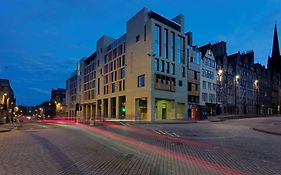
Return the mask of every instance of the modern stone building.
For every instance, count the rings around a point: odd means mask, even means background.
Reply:
[[[66,81],[66,116],[71,117],[69,118],[74,118],[76,114],[76,110],[79,110],[77,109],[76,108],[76,104],[78,104],[78,96],[77,98],[78,84],[77,79],[78,75],[77,71],[76,71],[72,73],[70,78]]]
[[[109,119],[147,120],[148,121],[172,119],[182,119],[187,118],[187,83],[186,36],[184,32],[184,18],[182,14],[172,19],[168,19],[153,11],[144,8],[128,21],[126,27],[126,33],[117,39],[107,36],[102,36],[97,42],[96,47],[96,51],[90,56],[81,60],[79,66],[81,75],[77,75],[77,88],[81,79],[81,91],[77,91],[76,97],[82,95],[77,101],[82,110],[78,112],[80,120],[88,121],[92,119],[98,119],[102,120]],[[67,111],[69,115],[73,115],[73,104],[75,100],[71,103],[70,100],[75,97],[73,90],[71,83],[75,82],[74,74],[67,82]]]

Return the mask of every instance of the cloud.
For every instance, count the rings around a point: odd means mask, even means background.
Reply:
[[[46,94],[50,94],[50,91],[44,89],[32,87],[29,87],[31,88],[27,88],[35,92]]]

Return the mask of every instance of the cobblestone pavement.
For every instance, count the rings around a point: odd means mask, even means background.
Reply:
[[[0,134],[0,174],[118,174],[157,174],[161,175],[170,174],[244,174],[281,174],[280,163],[281,162],[280,137],[257,132],[250,129],[246,124],[240,125],[235,121],[227,122],[216,123],[206,122],[201,122],[194,124],[171,124],[153,125],[149,124],[125,126],[119,125],[96,126],[92,127],[80,124],[50,123],[29,123],[10,132]]]

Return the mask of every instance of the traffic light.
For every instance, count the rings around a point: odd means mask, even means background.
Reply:
[[[123,106],[121,110],[122,113],[125,113],[126,111],[125,107]]]
[[[126,110],[125,106],[123,105],[122,104],[121,111],[121,119],[124,119],[125,118]]]

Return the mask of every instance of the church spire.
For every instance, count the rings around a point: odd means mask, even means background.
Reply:
[[[277,25],[275,24],[274,34],[273,43],[272,54],[272,58],[279,58],[280,56],[279,44],[278,40]]]

